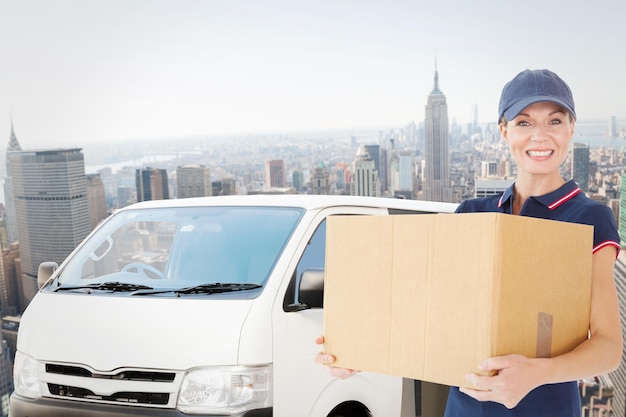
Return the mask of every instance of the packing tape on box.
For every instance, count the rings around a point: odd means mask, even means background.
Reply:
[[[553,325],[553,315],[543,312],[539,312],[538,317],[537,335],[536,356],[538,358],[547,358],[551,357],[551,349]]]

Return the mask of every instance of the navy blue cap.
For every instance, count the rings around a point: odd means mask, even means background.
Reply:
[[[555,73],[546,69],[532,70],[526,70],[523,71],[505,85],[502,91],[499,106],[499,123],[503,116],[509,121],[514,119],[523,109],[532,104],[543,101],[552,102],[561,106],[571,113],[572,117],[576,119],[574,100],[569,86]]]

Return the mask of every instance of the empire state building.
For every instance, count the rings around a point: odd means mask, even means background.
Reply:
[[[425,139],[425,162],[423,200],[436,201],[451,202],[452,198],[452,194],[449,179],[449,163],[448,142],[449,130],[446,98],[439,88],[438,73],[435,67],[434,87],[428,98],[425,113],[424,129]]]

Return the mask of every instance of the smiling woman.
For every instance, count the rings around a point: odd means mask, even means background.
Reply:
[[[451,387],[444,417],[503,417],[528,416],[579,417],[581,413],[581,402],[577,381],[591,375],[599,375],[612,371],[619,365],[622,352],[622,338],[616,288],[613,279],[613,269],[620,246],[620,241],[611,209],[587,197],[573,180],[567,182],[561,177],[560,170],[573,135],[576,117],[574,102],[569,86],[556,74],[548,70],[525,70],[504,86],[499,107],[500,131],[507,142],[518,169],[515,183],[502,194],[464,201],[457,208],[457,213],[484,212],[496,212],[590,225],[594,226],[593,247],[588,248],[592,254],[592,288],[589,337],[570,352],[549,358],[532,358],[513,353],[508,355],[486,358],[478,366],[483,375],[469,374],[465,377],[474,389]],[[352,378],[356,373],[351,370],[331,367],[331,375],[344,379]],[[335,359],[331,352],[320,352],[315,357],[315,363],[332,364]],[[545,280],[569,278],[546,276]],[[323,337],[318,337],[316,343],[323,343]]]
[[[586,197],[574,180],[565,182],[560,173],[560,167],[565,159],[574,131],[576,116],[573,97],[569,87],[558,75],[548,70],[525,70],[504,86],[499,107],[500,131],[507,142],[518,169],[515,183],[501,195],[464,201],[456,212],[493,211],[590,225],[594,226],[592,281],[592,293],[590,323],[590,337],[570,352],[551,358],[530,358],[515,354],[486,358],[478,367],[494,376],[467,375],[467,379],[476,389],[454,388],[450,390],[445,417],[531,415],[577,417],[581,415],[581,402],[576,380],[611,371],[619,365],[622,349],[622,339],[616,290],[613,278],[613,268],[619,248],[619,238],[611,210],[607,207]]]

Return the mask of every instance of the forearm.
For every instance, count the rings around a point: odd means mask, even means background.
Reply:
[[[621,331],[615,335],[595,335],[582,343],[572,351],[562,355],[542,361],[539,365],[543,369],[541,373],[543,376],[543,383],[555,383],[578,380],[603,374],[613,371],[619,366],[622,355],[622,338]]]

